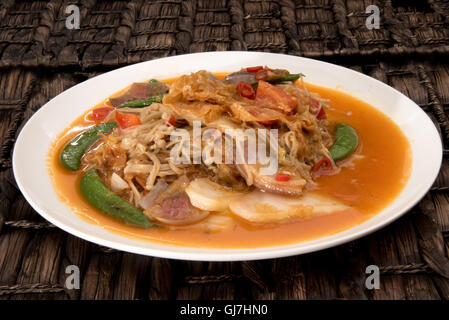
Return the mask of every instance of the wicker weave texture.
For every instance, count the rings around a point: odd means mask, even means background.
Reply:
[[[298,299],[449,299],[449,121],[449,64],[444,62],[449,52],[449,6],[446,1],[389,1],[353,0],[241,1],[237,0],[189,1],[13,1],[7,0],[0,3],[0,299]],[[119,66],[165,56],[211,50],[258,50],[314,57],[341,64],[376,78],[398,89],[417,103],[431,117],[441,134],[444,150],[443,166],[436,182],[424,199],[407,215],[380,231],[356,241],[334,248],[302,256],[250,262],[213,263],[180,261],[139,256],[98,246],[65,233],[42,219],[27,203],[16,186],[11,167],[11,152],[19,130],[33,114],[50,99],[70,87],[91,77]],[[68,30],[65,26],[65,7],[74,2],[81,8],[81,30]],[[381,289],[368,291],[365,286],[365,267],[371,264],[379,265],[381,272]],[[65,267],[72,264],[79,266],[81,273],[81,290],[65,289]],[[367,30],[365,8],[374,2],[381,10],[381,29]]]

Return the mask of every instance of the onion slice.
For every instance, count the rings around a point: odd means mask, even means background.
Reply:
[[[148,193],[139,200],[138,205],[144,209],[145,210],[154,205],[156,199],[159,194],[168,188],[168,184],[163,180],[159,180]]]
[[[185,191],[189,197],[190,201],[193,206],[202,210],[211,211],[223,211],[228,209],[230,201],[234,200],[242,195],[241,193],[233,191],[232,190],[214,182],[213,182],[206,178],[197,178],[191,182],[186,188]]]
[[[232,223],[232,215],[228,214],[223,214],[213,213],[215,214],[210,214],[209,216],[199,223],[199,228],[208,233],[213,233],[220,232],[230,227]]]
[[[238,216],[251,222],[260,223],[281,222],[296,218],[307,218],[335,213],[349,209],[350,207],[333,198],[313,192],[309,192],[300,197],[295,197],[265,192],[258,190],[245,195],[235,200],[231,201],[230,206],[231,211]]]
[[[111,189],[113,192],[117,192],[130,188],[130,187],[127,182],[123,179],[116,173],[112,173],[110,180],[111,188]]]

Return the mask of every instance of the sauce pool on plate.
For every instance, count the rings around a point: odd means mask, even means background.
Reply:
[[[144,229],[128,225],[101,212],[86,202],[79,189],[82,173],[68,170],[61,165],[59,155],[64,146],[76,135],[96,123],[90,116],[90,110],[76,120],[56,140],[49,153],[49,170],[55,189],[62,201],[84,220],[102,227],[109,231],[135,239],[181,246],[217,248],[252,248],[292,244],[334,234],[360,224],[377,214],[397,197],[406,183],[410,172],[411,164],[410,146],[405,136],[394,122],[370,105],[340,91],[307,84],[307,89],[329,100],[330,109],[326,111],[331,133],[336,123],[343,122],[356,129],[359,139],[356,155],[351,161],[342,160],[341,171],[334,175],[323,175],[316,179],[318,192],[331,196],[348,206],[346,210],[328,215],[290,221],[282,223],[262,224],[249,223],[229,212],[233,218],[229,227],[218,232],[188,225],[174,229],[170,228],[156,228]],[[111,106],[106,99],[94,108]],[[164,80],[167,84],[173,83],[174,79]],[[217,74],[221,79],[224,74]]]

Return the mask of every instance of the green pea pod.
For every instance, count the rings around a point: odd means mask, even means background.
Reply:
[[[336,161],[343,159],[350,155],[357,148],[358,142],[358,136],[355,130],[350,126],[346,124],[342,123],[338,123],[336,126],[336,139],[333,145],[330,149],[330,153],[333,160]]]
[[[79,134],[68,143],[63,149],[60,156],[61,162],[65,167],[69,169],[74,171],[78,170],[82,157],[87,149],[100,137],[97,133],[101,133],[105,134],[111,131],[115,126],[116,128],[117,124],[114,120],[113,122],[103,123],[93,127]]]
[[[148,219],[143,212],[115,194],[105,186],[100,177],[97,169],[92,168],[85,173],[81,179],[80,185],[81,193],[89,203],[106,214],[136,226],[147,228],[154,226]]]
[[[154,103],[158,103],[162,102],[163,95],[157,95],[159,96],[155,96],[147,98],[148,99],[130,101],[122,104],[117,107],[118,108],[126,108],[124,107],[133,108],[138,108],[148,106]]]
[[[289,82],[289,81],[293,82],[299,79],[299,78],[304,75],[300,73],[298,74],[290,74],[286,76],[279,78],[271,80],[269,80],[269,82],[274,83],[285,82]]]

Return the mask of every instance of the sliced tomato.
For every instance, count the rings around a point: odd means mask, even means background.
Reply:
[[[256,104],[261,105],[268,104],[275,108],[283,111],[289,113],[297,106],[297,101],[281,89],[265,81],[259,81],[256,96]]]
[[[275,176],[275,180],[278,181],[285,182],[290,180],[291,179],[291,175],[289,174],[278,174]]]
[[[327,116],[325,111],[323,107],[321,107],[316,117],[317,117],[318,121],[319,120],[327,119]]]
[[[253,67],[248,67],[247,66],[246,71],[250,73],[255,73],[259,71],[260,70],[264,69],[264,67],[262,66],[255,66]]]
[[[105,119],[114,109],[111,107],[100,107],[102,108],[97,108],[92,111],[92,118],[96,121],[101,121]]]
[[[120,129],[124,129],[141,124],[140,120],[137,115],[132,114],[128,114],[124,113],[116,112],[116,119],[119,125]]]
[[[173,126],[175,126],[176,122],[176,120],[173,114],[171,114],[168,119],[167,122],[169,124]]]
[[[325,111],[322,105],[316,100],[312,98],[311,100],[313,105],[315,109],[315,111],[318,110],[317,114],[316,115],[317,119],[320,120],[327,119],[327,116]]]

